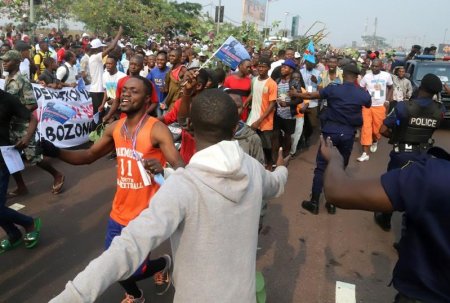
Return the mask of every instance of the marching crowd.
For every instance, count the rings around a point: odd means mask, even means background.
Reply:
[[[448,269],[442,269],[442,276],[435,276],[440,265],[450,261],[448,222],[448,205],[437,205],[445,196],[438,181],[434,192],[415,200],[413,189],[400,191],[399,185],[408,188],[434,173],[448,176],[448,154],[432,146],[430,139],[442,120],[446,108],[432,98],[444,89],[438,76],[429,73],[423,78],[419,90],[414,92],[401,64],[391,72],[386,70],[379,52],[369,52],[360,58],[348,58],[331,49],[311,55],[302,55],[292,48],[279,49],[246,47],[251,59],[243,59],[234,72],[219,62],[210,65],[206,52],[212,47],[193,42],[165,39],[157,42],[150,38],[145,46],[134,45],[122,36],[124,31],[120,27],[115,37],[65,36],[57,31],[31,38],[25,33],[7,34],[0,49],[1,75],[5,82],[0,103],[0,145],[15,145],[27,160],[53,175],[52,194],[60,194],[66,177],[49,163],[50,156],[74,165],[88,164],[107,155],[117,161],[117,188],[108,222],[104,253],[75,278],[53,302],[92,302],[111,284],[118,281],[127,294],[122,302],[145,302],[144,295],[135,282],[154,276],[158,294],[163,294],[173,282],[175,289],[175,302],[219,302],[255,302],[255,270],[257,239],[267,201],[282,194],[287,180],[287,163],[304,149],[320,140],[310,197],[301,202],[302,207],[313,214],[318,214],[320,197],[325,189],[327,213],[336,214],[336,206],[374,211],[375,221],[385,230],[389,230],[392,210],[405,211],[405,231],[397,247],[400,257],[392,280],[398,292],[396,302],[450,302]],[[86,150],[64,150],[43,139],[37,143],[34,135],[38,121],[33,114],[37,107],[31,83],[55,89],[88,85],[94,113],[107,125],[101,138]],[[5,206],[7,199],[29,193],[20,173],[12,174],[18,188],[8,193],[9,172],[0,156],[0,225],[8,235],[0,244],[1,253],[12,250],[23,242],[28,249],[38,244],[42,223],[40,219],[24,215]],[[387,173],[381,179],[361,181],[350,178],[345,172],[355,141],[359,141],[363,152],[357,159],[361,163],[369,160],[382,136],[389,137],[393,146]],[[156,259],[150,259],[150,251],[170,237],[173,252]],[[181,129],[181,145],[179,151],[174,144],[174,136],[166,126],[178,123]],[[431,217],[418,215],[419,202],[430,203]],[[422,119],[432,119],[432,126],[421,124]],[[421,228],[434,233],[425,239]],[[204,275],[219,269],[221,276]],[[24,238],[16,224],[26,229]],[[446,216],[438,216],[439,210],[445,211]],[[410,169],[396,170],[409,164]]]

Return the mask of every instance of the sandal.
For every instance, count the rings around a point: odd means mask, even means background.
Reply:
[[[5,252],[9,251],[17,247],[22,243],[22,239],[20,237],[16,242],[12,243],[11,242],[9,239],[5,239],[0,242],[0,254],[4,253]]]
[[[63,184],[64,186],[65,176],[62,176],[61,180],[60,181],[60,182],[55,185],[55,183],[52,187],[52,193],[56,195],[60,193],[62,190]]]
[[[25,246],[26,248],[30,249],[34,247],[38,244],[40,236],[41,224],[41,220],[40,218],[36,218],[35,220],[34,218],[34,230],[30,232],[25,234],[24,238]]]

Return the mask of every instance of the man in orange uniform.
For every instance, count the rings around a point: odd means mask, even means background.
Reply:
[[[162,122],[146,114],[151,101],[152,86],[148,79],[138,76],[133,76],[124,85],[120,99],[121,110],[128,116],[111,124],[106,128],[102,138],[88,149],[75,151],[59,149],[46,140],[41,143],[45,154],[52,157],[57,157],[66,162],[75,165],[89,164],[111,152],[115,148],[117,156],[117,190],[114,198],[107,229],[105,244],[106,249],[109,247],[114,237],[120,235],[122,229],[145,209],[149,206],[149,202],[160,186],[153,180],[149,181],[146,171],[156,174],[163,172],[162,167],[167,161],[175,168],[185,166],[173,143],[172,135],[166,126]],[[159,294],[164,293],[170,285],[169,271],[171,264],[171,259],[167,254],[160,258],[152,261],[148,259],[129,279],[119,282],[126,291],[126,298],[121,302],[130,303],[139,303],[144,302],[144,297],[142,292],[137,286],[136,282],[154,275]]]

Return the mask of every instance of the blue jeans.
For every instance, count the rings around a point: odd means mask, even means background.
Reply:
[[[21,238],[22,234],[16,226],[16,224],[21,226],[25,228],[29,227],[34,224],[34,220],[30,217],[22,214],[6,206],[5,206],[10,174],[6,166],[4,165],[0,165],[0,227],[4,229],[7,234],[10,241],[14,242]]]
[[[353,147],[354,139],[354,134],[333,134],[324,132],[323,135],[324,138],[330,137],[334,145],[342,155],[344,159],[344,166],[347,167],[349,160],[350,155]],[[312,189],[312,194],[321,194],[323,187],[323,175],[325,171],[327,165],[327,161],[323,157],[320,151],[320,145],[319,148],[316,159],[316,167],[314,171],[314,175]]]
[[[117,222],[110,217],[108,220],[107,230],[105,240],[105,250],[107,250],[110,246],[113,240],[116,236],[120,236],[122,229],[126,227],[122,225]],[[142,264],[141,265],[136,271],[132,276],[136,276],[144,273],[147,269],[147,264],[148,266],[149,259],[147,259],[147,261]]]

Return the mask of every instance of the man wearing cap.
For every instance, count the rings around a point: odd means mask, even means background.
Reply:
[[[299,81],[292,78],[292,74],[296,69],[297,67],[295,63],[292,59],[286,59],[281,66],[281,78],[276,80],[277,86],[277,99],[276,112],[274,122],[273,145],[273,151],[277,151],[280,145],[282,146],[286,156],[290,153],[292,142],[291,136],[294,134],[296,126],[296,120],[295,118],[297,105],[301,103],[302,99],[297,97],[293,97],[294,93],[301,92],[302,83]]]
[[[17,97],[26,108],[32,112],[37,109],[37,104],[31,84],[27,77],[19,73],[19,67],[21,60],[21,55],[18,51],[12,50],[6,53],[2,58],[5,69],[9,73],[5,80],[5,85],[4,90],[9,93]],[[40,150],[36,148],[36,143],[34,137],[30,141],[28,147],[23,150],[25,156],[27,160],[43,169],[52,175],[54,180],[52,191],[55,195],[61,192],[64,181],[64,177],[61,172],[57,171],[48,161],[44,159]],[[10,142],[16,142],[25,135],[28,128],[28,121],[17,119],[12,119],[11,122]],[[17,184],[17,189],[9,194],[10,197],[27,194],[28,190],[20,172],[13,174],[13,176]]]
[[[434,147],[429,150],[427,155],[423,155],[419,161],[409,163],[400,169],[391,170],[380,177],[359,179],[349,176],[345,171],[342,156],[333,146],[332,140],[322,141],[321,149],[323,156],[329,163],[325,172],[324,190],[327,200],[342,208],[385,212],[400,211],[405,212],[406,220],[406,225],[403,236],[398,246],[398,260],[393,272],[392,285],[398,291],[394,303],[450,302],[450,236],[450,226],[449,222],[450,210],[449,188],[450,172],[450,155],[440,148]],[[378,302],[375,294],[374,301]],[[433,156],[438,158],[429,158]]]
[[[258,68],[259,76],[252,79],[251,94],[251,107],[252,109],[247,120],[247,125],[257,132],[261,139],[264,153],[266,158],[266,165],[271,166],[275,160],[272,156],[272,148],[274,116],[274,110],[276,105],[277,95],[277,84],[268,74],[271,62],[269,58],[265,57],[261,57],[259,61]]]
[[[30,52],[31,46],[27,43],[21,40],[16,42],[15,46],[15,50],[17,50],[21,55],[21,62],[19,68],[20,73],[26,76],[28,80],[31,80],[30,58]]]
[[[440,78],[433,74],[428,74],[423,77],[420,85],[417,98],[408,101],[400,102],[397,105],[390,113],[384,121],[380,131],[382,135],[390,139],[389,143],[393,145],[393,149],[390,154],[390,159],[387,169],[389,171],[397,168],[401,168],[409,162],[413,162],[419,160],[426,151],[432,147],[434,141],[432,138],[433,133],[439,126],[445,112],[445,106],[440,102],[433,100],[433,96],[442,91],[442,84]],[[375,222],[384,230],[389,231],[391,227],[391,221],[392,213],[374,213]]]
[[[336,147],[344,159],[344,168],[348,165],[349,158],[353,147],[355,130],[362,125],[362,107],[370,108],[371,104],[371,97],[365,90],[355,85],[355,81],[359,74],[359,70],[355,64],[349,64],[343,67],[343,77],[344,83],[341,85],[330,85],[320,91],[295,94],[298,97],[306,99],[326,99],[328,108],[323,114],[322,120],[324,124],[322,127],[322,133],[324,137],[330,137]],[[311,199],[302,202],[302,207],[312,213],[319,214],[319,201],[323,186],[323,175],[327,164],[326,160],[322,155],[319,150],[317,154],[316,165],[312,187]],[[327,202],[325,205],[329,214],[333,214],[337,211],[334,205]]]
[[[90,90],[90,94],[92,101],[94,114],[96,114],[100,105],[101,105],[104,96],[103,77],[104,68],[103,67],[103,57],[107,56],[112,50],[114,50],[123,32],[122,26],[120,26],[118,31],[115,37],[111,43],[104,49],[106,45],[102,43],[100,39],[96,38],[90,42],[91,50],[90,48],[89,67],[89,72],[91,79]]]

